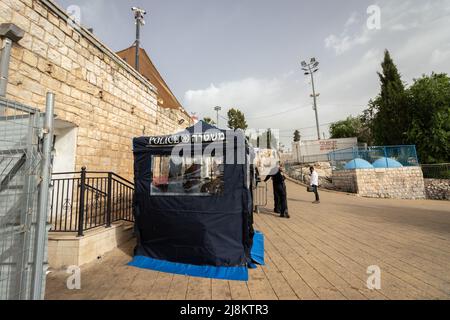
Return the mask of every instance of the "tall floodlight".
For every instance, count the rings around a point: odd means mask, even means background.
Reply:
[[[319,62],[315,59],[317,58],[311,58],[310,62],[308,64],[305,60],[301,62],[302,70],[305,71],[305,75],[310,75],[311,77],[312,89],[313,92],[311,96],[313,98],[315,115],[316,119],[317,132],[318,140],[321,140],[320,128],[318,116],[317,99],[317,97],[321,95],[320,94],[316,94],[314,80],[314,73],[316,73],[319,69]]]
[[[217,115],[216,126],[219,127],[219,112],[223,109],[219,106],[217,106],[213,109],[215,110]]]
[[[146,11],[143,9],[135,7],[132,7],[132,11],[134,12],[136,28],[136,37],[135,46],[136,50],[135,63],[135,68],[138,72],[140,67],[139,61],[140,39],[140,30],[141,26],[144,26],[145,24],[144,16],[146,15]]]

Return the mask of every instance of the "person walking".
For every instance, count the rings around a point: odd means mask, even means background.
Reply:
[[[273,184],[275,208],[274,209],[275,213],[279,213],[281,218],[285,218],[289,219],[290,217],[288,213],[287,200],[287,191],[285,182],[285,178],[283,174],[283,167],[279,166],[277,173],[273,175],[268,175],[264,181],[265,183],[270,179],[272,179]]]
[[[313,191],[315,195],[315,202],[312,203],[317,204],[321,203],[320,202],[320,199],[318,191],[319,183],[319,176],[317,172],[314,167],[311,166],[310,168],[311,176],[311,182],[310,184],[313,189]]]

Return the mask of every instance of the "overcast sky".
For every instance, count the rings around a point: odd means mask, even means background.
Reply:
[[[433,71],[450,73],[450,0],[328,0],[157,0],[143,1],[121,0],[56,0],[63,8],[75,5],[81,7],[81,21],[84,26],[93,28],[97,37],[115,51],[129,47],[134,41],[134,25],[131,7],[138,6],[147,9],[146,24],[142,31],[142,44],[166,81],[185,108],[201,117],[215,117],[213,106],[223,106],[223,117],[228,108],[236,107],[245,112],[249,125],[253,128],[280,128],[284,143],[289,144],[294,129],[300,129],[304,138],[311,139],[315,137],[315,119],[312,107],[310,82],[300,69],[300,60],[315,57],[320,61],[320,70],[316,75],[316,86],[319,93],[319,116],[322,126],[321,131],[328,134],[328,123],[358,114],[366,107],[368,101],[380,91],[376,72],[380,67],[384,49],[389,49],[406,83],[411,84],[413,79]],[[370,5],[377,5],[381,10],[381,29],[369,29],[366,21],[374,16],[366,12]]]

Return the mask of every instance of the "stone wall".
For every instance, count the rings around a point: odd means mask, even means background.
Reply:
[[[448,179],[425,179],[425,185],[426,195],[428,199],[437,200],[445,200],[450,201],[450,180]]]
[[[351,193],[357,193],[357,188],[356,171],[354,170],[345,170],[341,171],[334,171],[332,177],[332,182],[336,190]]]
[[[154,86],[83,28],[72,28],[67,22],[67,16],[52,1],[42,0],[1,0],[0,5],[0,23],[11,22],[17,25],[25,31],[25,38],[13,45],[7,94],[7,98],[44,110],[46,92],[50,91],[56,94],[56,110],[57,118],[71,123],[78,128],[75,169],[85,166],[90,170],[102,170],[113,171],[130,179],[133,171],[132,138],[136,136],[166,134],[172,133],[182,129],[192,122],[185,110],[164,109],[157,106],[157,93]],[[179,119],[184,119],[183,127],[178,124]]]
[[[333,173],[333,182],[337,188],[343,191],[356,193],[361,196],[375,198],[415,199],[425,199],[425,188],[422,170],[420,167],[406,167],[396,169],[392,168],[386,169],[364,169],[337,171]]]
[[[95,261],[100,258],[106,253],[123,244],[133,238],[133,224],[124,222],[118,222],[113,224],[110,228],[101,227],[87,231],[83,237],[79,237],[75,234],[69,233],[60,233],[54,232],[49,234],[48,245],[48,261],[51,268],[55,269],[59,269],[74,265],[79,266]]]
[[[315,163],[307,164],[291,166],[290,165],[286,166],[287,170],[287,174],[292,178],[305,184],[310,185],[310,178],[311,174],[310,171],[310,167],[313,166],[318,174],[319,176],[319,183],[321,188],[330,189],[335,189],[331,182],[332,172],[331,164],[328,162],[319,162]]]

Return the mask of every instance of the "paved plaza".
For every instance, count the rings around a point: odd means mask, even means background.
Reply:
[[[106,255],[100,260],[82,267],[81,280],[82,290],[67,290],[66,285],[67,274],[63,271],[53,271],[47,278],[46,299],[182,299],[196,300],[223,299],[282,299],[450,299],[450,204],[444,201],[367,199],[339,193],[321,192],[322,202],[319,206],[312,204],[313,198],[302,186],[287,182],[291,220],[280,219],[269,210],[272,206],[272,202],[259,214],[255,214],[256,228],[265,234],[266,266],[251,271],[248,283],[195,278],[138,269],[125,265],[130,261],[134,245],[133,240]],[[371,290],[367,289],[367,267],[376,265],[381,269],[381,290]]]

